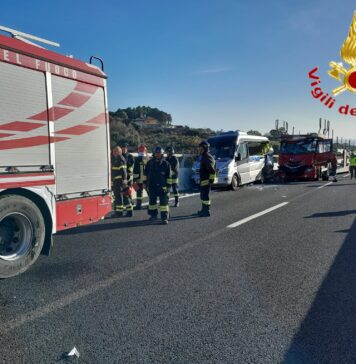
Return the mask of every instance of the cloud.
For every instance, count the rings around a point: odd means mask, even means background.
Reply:
[[[201,74],[199,75],[208,74],[212,74],[225,73],[230,71],[234,68],[227,66],[218,66],[220,67],[203,68],[205,69],[198,70],[192,73],[197,74]]]

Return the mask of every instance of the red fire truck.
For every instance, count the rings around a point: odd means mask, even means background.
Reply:
[[[329,170],[333,158],[332,145],[332,139],[328,139],[324,135],[312,134],[308,134],[306,135],[286,135],[282,137],[280,146],[279,161],[279,175],[283,180],[294,179],[317,180],[321,177],[324,181],[329,179]]]
[[[106,82],[106,74],[98,67],[42,48],[30,41],[32,40],[52,45],[58,44],[4,27],[0,28],[12,36],[0,35],[0,77],[2,90],[0,94],[0,278],[11,277],[23,272],[37,259],[40,253],[48,255],[52,244],[52,234],[62,230],[98,221],[111,211],[110,178],[110,152]]]

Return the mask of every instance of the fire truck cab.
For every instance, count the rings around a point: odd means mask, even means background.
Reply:
[[[279,175],[283,180],[292,179],[317,180],[321,178],[324,180],[329,180],[329,175],[330,165],[333,158],[333,151],[332,139],[325,138],[325,135],[313,134],[309,134],[305,135],[287,135],[282,137],[280,145],[279,162]]]
[[[52,244],[52,234],[62,230],[98,221],[111,211],[110,146],[106,84],[106,74],[98,67],[55,52],[44,49],[31,42],[32,40],[52,45],[57,45],[52,42],[7,28],[0,28],[12,36],[0,35],[0,77],[2,88],[0,95],[0,278],[7,278],[23,272],[33,264],[41,252],[48,255]]]

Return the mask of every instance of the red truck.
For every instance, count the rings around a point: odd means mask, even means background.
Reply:
[[[52,234],[62,230],[95,222],[104,217],[111,209],[110,150],[106,81],[106,76],[101,68],[43,48],[31,43],[28,39],[54,45],[52,42],[0,26],[0,30],[10,33],[12,37],[0,35],[0,76],[2,88],[0,96],[0,278],[11,277],[23,272],[33,264],[41,252],[48,255],[52,244]]]
[[[281,179],[286,180],[290,179],[311,180],[318,180],[321,178],[324,180],[328,180],[330,167],[334,156],[333,150],[332,139],[328,139],[324,135],[314,134],[308,134],[306,135],[286,135],[282,137],[280,146],[279,161],[279,175]]]

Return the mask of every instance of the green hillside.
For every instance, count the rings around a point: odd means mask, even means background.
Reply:
[[[130,145],[132,150],[135,150],[140,143],[145,143],[150,151],[157,145],[163,146],[165,148],[170,145],[173,145],[177,153],[197,153],[198,145],[202,139],[206,139],[215,133],[210,129],[192,128],[185,126],[178,126],[172,125],[172,118],[170,114],[155,108],[140,106],[135,108],[119,109],[115,112],[110,112],[110,126],[111,142],[112,146],[117,145],[122,145],[126,143]],[[152,125],[147,125],[144,123],[152,123]]]

